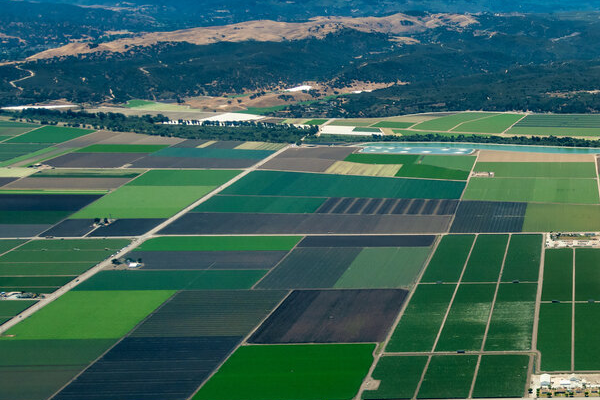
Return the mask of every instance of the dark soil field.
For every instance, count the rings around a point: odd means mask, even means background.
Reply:
[[[357,148],[350,147],[319,147],[315,148],[295,148],[289,149],[263,165],[260,169],[288,171],[311,172],[324,172],[337,161],[343,160]]]
[[[261,322],[277,305],[286,295],[287,291],[219,290],[210,291],[184,291],[180,292],[142,323],[136,329],[131,335],[137,337],[178,337],[201,336],[243,336],[247,334]]]
[[[160,270],[177,269],[269,269],[275,266],[288,252],[285,251],[178,251],[174,252],[170,251],[133,251],[126,256],[135,259],[142,258],[144,265],[143,269],[156,269]]]
[[[521,232],[524,222],[527,203],[507,202],[467,201],[461,201],[457,211],[456,216],[451,228],[451,232],[458,233],[473,233],[480,232],[484,233],[517,232]]]
[[[431,246],[436,237],[431,235],[407,236],[383,236],[385,235],[377,236],[372,235],[366,236],[308,236],[299,242],[297,247],[410,247]]]
[[[148,218],[146,219],[119,219],[113,222],[109,225],[100,227],[89,234],[90,237],[107,237],[130,236],[138,236],[143,234],[155,227],[166,219]]]
[[[132,168],[247,168],[255,164],[259,160],[247,159],[229,159],[217,158],[169,157],[159,156],[154,154],[140,159],[132,163]]]
[[[147,338],[125,338],[53,398],[58,400],[93,399],[149,400],[159,398],[163,400],[183,400],[189,398],[214,369],[233,349],[241,339],[240,337],[213,337],[161,338],[157,337]]]
[[[277,214],[208,213],[188,213],[159,232],[166,235],[189,234],[402,234],[423,233],[427,234],[447,232],[451,220],[451,216],[379,215]]]
[[[59,168],[118,168],[130,163],[144,156],[143,154],[135,153],[69,153],[44,162],[45,164]]]
[[[93,229],[94,220],[90,219],[68,219],[59,223],[43,233],[39,236],[69,237],[83,237]]]
[[[101,197],[98,195],[76,194],[78,195],[64,194],[0,194],[0,211],[43,211],[47,210],[56,211],[75,211],[80,209]]]
[[[251,343],[319,343],[378,342],[384,340],[407,294],[406,290],[382,289],[356,290],[294,291],[260,327],[250,339]]]

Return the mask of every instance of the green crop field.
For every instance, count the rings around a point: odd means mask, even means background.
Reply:
[[[51,225],[56,223],[69,216],[74,211],[39,211],[0,211],[0,224],[46,224]]]
[[[454,128],[452,131],[462,132],[500,134],[509,128],[523,117],[523,115],[517,114],[498,114],[492,116],[464,123],[459,126]]]
[[[470,172],[423,164],[411,164],[409,165],[404,165],[396,174],[397,177],[409,177],[422,178],[437,179],[460,180],[466,180]]]
[[[441,240],[432,258],[429,263],[423,276],[421,282],[435,282],[439,281],[448,282],[457,282],[459,278],[468,256],[475,237],[474,235],[446,235]]]
[[[590,205],[541,204],[528,204],[525,216],[523,227],[523,232],[549,232],[553,231],[566,232],[594,231],[598,229],[597,221],[600,220],[600,206]]]
[[[483,355],[481,361],[473,393],[473,398],[521,397],[525,396],[525,388],[527,383],[528,373],[528,367],[530,359],[529,355]]]
[[[598,115],[582,114],[551,115],[547,114],[534,114],[527,116],[513,127],[508,133],[516,135],[541,135],[586,136],[595,136],[600,135],[600,119]]]
[[[239,348],[198,392],[192,399],[197,400],[333,400],[352,399],[356,394],[373,360],[372,353],[375,347],[373,344],[350,344],[312,345],[278,345],[244,346]]]
[[[380,154],[358,153],[354,153],[347,156],[344,160],[349,162],[369,164],[392,164],[394,165],[411,164],[415,162],[421,158],[417,155],[393,154]]]
[[[24,241],[26,240],[10,239],[6,239],[4,240],[0,240],[0,254],[4,253],[26,242]]]
[[[496,285],[494,284],[474,284],[472,285],[461,285],[458,289],[435,350],[438,351],[479,350],[481,347],[488,319],[490,313]]]
[[[96,263],[84,262],[67,262],[63,261],[59,262],[20,262],[16,263],[10,262],[8,263],[0,261],[0,275],[40,276],[63,275],[78,275],[84,272],[94,265]]]
[[[546,249],[544,260],[544,275],[542,293],[542,301],[550,301],[554,300],[567,301],[572,301],[573,264],[573,249]]]
[[[479,235],[476,240],[463,277],[463,281],[468,282],[494,282],[498,280],[508,242],[508,235]]]
[[[412,285],[415,281],[418,274],[423,267],[430,251],[430,247],[400,247],[398,248],[366,248],[361,251],[357,257],[339,279],[334,286],[334,288],[391,288],[406,287]]]
[[[463,355],[459,356],[436,356],[432,358],[429,365],[417,397],[424,399],[459,398],[466,398],[468,397],[474,374],[478,357],[471,355]]]
[[[510,135],[520,136],[524,135],[547,136],[553,135],[554,136],[600,136],[600,128],[589,128],[573,127],[569,128],[565,127],[542,127],[524,126],[517,124],[506,133]]]
[[[128,186],[218,186],[223,184],[235,177],[241,171],[233,170],[150,170],[126,185]]]
[[[73,215],[72,218],[76,219],[99,218],[168,218],[213,190],[214,186],[190,186],[124,186],[110,193]]]
[[[435,155],[425,155],[420,159],[420,163],[422,164],[446,168],[463,171],[470,171],[475,163],[476,158],[475,156]]]
[[[509,283],[504,283],[499,286],[495,305],[493,310],[485,345],[485,350],[493,351],[514,350],[531,350],[535,310],[537,290],[537,284],[533,283],[521,283],[517,284]]]
[[[373,379],[381,381],[378,389],[373,391],[367,391],[363,392],[362,399],[371,399],[375,400],[386,399],[411,399],[415,392],[423,370],[427,361],[427,357],[420,357],[416,356],[408,357],[403,357],[388,356],[380,358],[373,373]]]
[[[171,270],[167,271],[155,270],[149,270],[125,271],[102,271],[75,288],[74,291],[98,291],[115,290],[119,291],[144,290],[214,290],[237,289],[249,289],[261,278],[265,275],[266,271],[262,270]]]
[[[590,299],[596,299],[600,300],[600,293],[598,289],[600,286],[600,270],[598,267],[600,264],[600,249],[584,248],[575,249],[575,268],[576,272],[575,287],[575,301],[586,301]]]
[[[25,300],[21,301],[4,301],[0,302],[0,318],[5,318],[14,316],[20,313],[28,308],[37,302],[33,300]]]
[[[39,171],[33,176],[36,178],[136,178],[142,171],[131,169],[72,169],[54,169]]]
[[[80,149],[76,152],[93,153],[151,153],[160,150],[164,148],[169,147],[168,145],[146,145],[124,144],[94,144]]]
[[[40,127],[40,125],[10,121],[0,120],[0,135],[8,137],[21,134],[27,132],[36,128]]]
[[[304,124],[309,125],[321,125],[327,122],[329,120],[327,119],[312,119],[305,122],[304,123]]]
[[[478,162],[475,166],[474,171],[481,172],[494,172],[496,178],[525,178],[529,177],[548,178],[587,178],[596,179],[596,174],[594,163],[588,162],[565,162],[561,163],[547,162]]]
[[[412,127],[412,129],[431,131],[448,131],[454,128],[458,125],[470,121],[496,115],[491,113],[480,113],[466,112],[464,113],[459,113],[454,115],[446,116],[422,122]]]
[[[542,178],[472,178],[462,199],[469,200],[478,200],[499,201],[565,203],[582,204],[597,204],[599,200],[597,181],[593,179],[564,179]]]
[[[524,281],[537,282],[539,277],[539,270],[541,258],[542,235],[520,235],[512,235],[510,240],[505,262],[502,278],[502,282],[510,282],[515,280]]]
[[[584,371],[596,371],[600,370],[600,349],[596,346],[589,346],[597,339],[597,322],[600,317],[600,304],[596,303],[579,303],[575,305],[575,323],[574,356],[575,370]]]
[[[408,305],[386,348],[386,352],[403,352],[432,351],[433,345],[440,328],[451,299],[455,289],[455,285],[421,285],[417,286],[415,292]]]
[[[258,251],[286,251],[290,250],[299,242],[302,237],[296,236],[195,236],[197,237],[189,236],[175,237],[171,236],[150,239],[137,248],[141,251],[249,251],[253,250]]]
[[[411,122],[405,122],[385,121],[381,121],[370,126],[377,128],[393,128],[402,129],[407,128],[415,124]]]
[[[95,360],[95,359],[115,343],[116,339],[70,339],[66,340],[0,340],[0,352],[3,356],[0,359],[0,368],[13,366],[26,367],[32,367],[45,365],[50,366],[84,366]]]
[[[94,291],[90,292],[80,291],[73,291],[65,294],[28,318],[7,331],[5,335],[15,335],[4,340],[63,339],[103,339],[120,338],[133,328],[137,323],[166,300],[173,295],[174,291]]]
[[[75,128],[54,126],[44,126],[40,128],[18,136],[14,137],[5,143],[62,143],[93,132],[93,130],[79,128]]]
[[[326,198],[294,197],[258,196],[225,196],[219,195],[211,198],[194,209],[195,212],[222,212],[226,213],[230,212],[247,213],[313,213],[322,205]]]
[[[543,371],[569,371],[571,368],[571,356],[572,304],[566,303],[544,303],[540,305],[540,311],[537,341],[537,348],[541,353],[541,364],[540,369]]]
[[[464,182],[376,177],[333,175],[270,171],[254,171],[224,190],[222,194],[247,195],[265,195],[331,197],[368,197],[391,198],[459,198],[465,186]]]

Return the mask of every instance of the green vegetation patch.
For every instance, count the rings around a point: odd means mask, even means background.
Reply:
[[[407,128],[415,124],[412,122],[404,122],[386,121],[382,121],[375,124],[371,125],[372,127],[379,128],[393,128],[402,129]]]
[[[508,235],[479,235],[476,240],[463,277],[463,281],[468,282],[495,282],[498,280],[508,242]]]
[[[465,265],[475,237],[474,235],[445,235],[441,240],[420,282],[435,282],[439,281],[446,282],[457,282]]]
[[[218,186],[230,180],[240,173],[240,171],[234,170],[150,170],[126,185],[128,186]]]
[[[42,127],[19,136],[14,137],[5,143],[62,143],[93,132],[93,130],[79,128],[75,128],[55,126],[44,126]]]
[[[193,186],[124,186],[105,196],[73,215],[72,218],[77,219],[100,218],[110,217],[115,219],[126,218],[168,218],[193,203],[213,190],[215,186]]]
[[[473,171],[482,172],[494,172],[496,178],[519,178],[534,177],[557,178],[587,178],[596,179],[595,164],[590,162],[516,162],[478,162]]]
[[[507,201],[524,202],[537,202],[585,204],[597,204],[599,200],[597,180],[593,179],[566,179],[544,178],[483,178],[475,177],[470,180],[463,198],[469,200]]]
[[[524,281],[537,282],[539,277],[539,270],[541,259],[542,243],[543,235],[528,235],[518,234],[511,237],[503,271],[502,278],[502,282],[510,282],[515,280]]]
[[[543,371],[569,371],[571,368],[571,356],[572,304],[566,303],[542,303],[540,306],[540,311],[538,327],[537,348],[541,353],[541,364],[540,369]]]
[[[136,271],[120,270],[118,271],[102,271],[92,277],[76,287],[75,291],[136,290],[214,290],[237,289],[249,289],[268,272],[261,270],[171,270],[167,271],[155,270],[144,270]]]
[[[182,148],[170,147],[160,150],[152,155],[154,156],[169,157],[202,158],[233,159],[237,159],[260,160],[274,153],[274,151],[264,150],[241,150],[235,149],[209,148]]]
[[[0,135],[8,137],[21,134],[36,128],[41,127],[38,125],[28,123],[24,123],[13,121],[8,121],[0,120]]]
[[[572,301],[573,265],[573,249],[565,248],[561,249],[545,249],[542,296],[542,301],[550,301],[554,300],[567,301]],[[582,279],[588,279],[588,276],[581,276]]]
[[[460,180],[466,180],[470,172],[429,165],[421,164],[411,164],[409,165],[404,165],[396,174],[397,177],[407,177],[424,178],[437,179]]]
[[[311,344],[309,345],[276,345],[242,346],[231,356],[219,370],[199,391],[194,397],[194,400],[325,400],[350,399],[355,396],[372,363],[375,344],[335,344],[321,345]]]
[[[586,301],[590,299],[600,300],[600,293],[598,289],[600,286],[600,249],[584,248],[579,248],[575,250],[575,269],[576,273],[575,288],[575,301]]]
[[[28,318],[7,331],[5,335],[14,335],[14,340],[55,339],[103,339],[120,338],[128,332],[142,319],[173,295],[174,291],[73,291],[65,294]]]
[[[45,365],[60,366],[69,366],[78,365],[85,366],[92,362],[115,343],[116,339],[79,339],[57,340],[22,340],[0,339],[0,353],[3,355],[0,358],[0,367],[9,366],[41,366]]]
[[[142,251],[254,251],[289,251],[303,238],[299,236],[184,236],[180,237],[174,236],[168,236],[151,239],[143,243],[137,250]]]
[[[147,145],[125,144],[94,144],[78,150],[75,152],[92,153],[151,153],[169,147],[168,145]]]
[[[422,164],[446,168],[464,171],[470,171],[472,168],[476,160],[476,156],[437,155],[425,155],[420,159],[420,163]]]
[[[128,169],[72,169],[50,169],[41,171],[36,173],[31,177],[38,178],[125,178],[136,178],[140,173],[139,171]]]
[[[594,231],[598,229],[598,222],[600,219],[600,206],[588,205],[543,204],[530,203],[527,207],[522,231],[527,232],[549,232],[553,231],[566,232]]]
[[[441,285],[428,285],[421,284],[418,285],[397,326],[386,348],[386,352],[427,352],[432,351],[435,341],[456,286],[447,284]]]
[[[427,357],[412,356],[408,357],[386,356],[380,358],[372,375],[373,379],[381,381],[377,390],[363,392],[362,399],[371,399],[375,400],[386,399],[411,399],[415,392],[421,377],[422,372],[427,362]]]
[[[223,191],[224,194],[248,195],[265,195],[331,197],[367,197],[390,198],[459,198],[465,186],[464,182],[377,177],[334,175],[271,171],[254,171]]]
[[[422,270],[430,251],[430,247],[400,247],[398,248],[366,248],[361,251],[357,257],[339,279],[334,286],[334,288],[391,288],[406,287],[412,285],[415,281],[418,274]]]
[[[0,262],[0,275],[12,275],[35,276],[64,275],[79,275],[95,265],[95,262],[63,262],[20,262],[16,263],[12,262]]]
[[[218,195],[211,198],[194,209],[195,212],[223,212],[227,213],[231,212],[244,213],[313,213],[322,205],[326,198],[296,197],[256,196],[230,196]]]
[[[496,115],[491,113],[483,113],[465,112],[447,116],[446,116],[422,122],[412,127],[414,129],[429,131],[448,131],[460,124],[469,121]]]
[[[464,123],[453,129],[453,131],[466,132],[498,134],[503,132],[509,128],[518,121],[523,118],[523,115],[517,114],[500,114]]]
[[[463,355],[459,356],[435,356],[431,360],[418,394],[418,398],[430,399],[449,398],[467,398],[469,394],[478,358],[477,356],[471,355]]]
[[[0,240],[0,254],[4,253],[26,242],[26,240],[12,239],[7,239],[5,240]]]
[[[72,211],[38,211],[28,210],[26,211],[0,211],[0,224],[41,224],[52,225],[64,219],[74,212]]]
[[[597,346],[589,345],[594,342],[597,337],[597,323],[600,317],[600,303],[579,303],[575,305],[575,325],[574,362],[575,370],[584,371],[596,371],[600,369],[600,350]]]
[[[460,285],[457,292],[436,347],[436,351],[480,350],[483,340],[487,323],[491,309],[496,286],[495,284],[478,284],[476,285]]]
[[[473,393],[473,398],[487,398],[524,397],[527,382],[530,357],[526,355],[483,355],[481,361]]]
[[[303,123],[306,125],[321,125],[327,122],[329,120],[327,119],[312,119],[305,122]]]
[[[510,135],[518,135],[557,136],[600,136],[600,128],[589,128],[571,127],[567,128],[563,127],[533,127],[516,125],[506,133]]]
[[[0,301],[0,317],[11,317],[19,314],[37,302],[38,301],[32,300],[8,300],[4,301]]]
[[[367,127],[356,127],[351,131],[354,132],[375,133],[381,133],[381,131],[379,128]]]
[[[380,154],[358,153],[354,153],[347,156],[344,160],[350,162],[368,164],[390,164],[394,165],[403,164],[411,164],[419,160],[420,155],[392,154]]]
[[[537,284],[533,283],[521,283],[517,284],[509,283],[504,283],[499,286],[485,345],[485,350],[497,351],[514,350],[530,350],[532,345],[532,340],[537,290]]]

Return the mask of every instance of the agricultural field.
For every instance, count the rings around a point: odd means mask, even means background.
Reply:
[[[0,146],[15,146],[0,175],[0,400],[208,399],[213,400],[300,400],[474,398],[524,397],[533,371],[600,371],[599,352],[589,348],[598,316],[600,249],[545,248],[545,233],[597,231],[600,203],[594,155],[573,153],[553,161],[554,154],[526,152],[495,155],[477,149],[420,147],[414,153],[372,152],[373,146],[292,146],[271,143],[164,138],[114,132],[80,132],[69,141],[66,132],[10,123],[6,135],[25,141]],[[523,115],[474,112],[440,116],[350,120],[301,120],[312,123],[361,123],[360,129],[428,129],[479,134],[503,132]],[[495,177],[471,176],[492,171]],[[48,142],[32,134],[41,130]],[[32,381],[25,389],[17,382]]]

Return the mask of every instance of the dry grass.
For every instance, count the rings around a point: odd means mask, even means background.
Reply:
[[[402,165],[387,164],[387,165],[364,164],[342,161],[337,161],[324,172],[330,174],[352,175],[375,176],[380,176],[391,177],[395,176],[402,166]]]
[[[286,146],[285,144],[277,143],[255,142],[246,142],[234,148],[241,150],[278,150]]]

